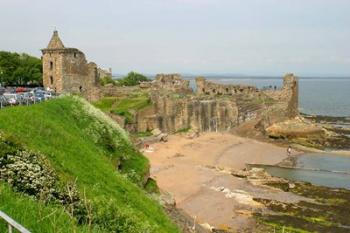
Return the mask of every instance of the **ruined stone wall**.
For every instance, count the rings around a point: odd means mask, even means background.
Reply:
[[[129,93],[136,92],[140,90],[140,87],[138,86],[122,86],[124,87],[119,86],[115,86],[111,85],[112,86],[105,85],[107,86],[102,86],[100,87],[101,91],[101,95],[104,97],[124,97],[128,95]]]
[[[152,102],[155,104],[139,112],[137,116],[138,126],[137,124],[138,131],[146,131],[158,128],[164,132],[172,133],[184,129],[189,128],[196,129],[200,131],[226,131],[237,125],[238,117],[238,108],[234,102],[227,100],[213,100],[211,99],[205,100],[197,98],[165,98],[167,97],[157,95],[152,97]]]
[[[98,76],[99,78],[103,78],[108,77],[112,78],[112,71],[111,67],[109,70],[101,69],[103,68],[98,68],[97,70]]]
[[[297,76],[296,78],[293,74],[289,74],[284,77],[284,81],[283,90],[286,94],[287,102],[287,115],[290,119],[299,115],[298,106],[299,108],[299,90]]]
[[[83,53],[76,49],[69,49],[65,48],[67,49],[57,51],[53,51],[50,53],[45,53],[43,57],[43,74],[44,86],[56,91],[58,93],[96,93],[96,91],[92,91],[92,89],[98,88],[99,84],[98,81],[97,68],[96,64],[87,62]]]
[[[275,90],[262,91],[252,86],[225,85],[209,82],[202,78],[197,78],[197,92],[183,95],[179,95],[181,88],[171,88],[172,82],[160,86],[152,84],[152,101],[153,105],[142,110],[137,115],[137,131],[146,131],[158,128],[164,132],[172,133],[182,129],[189,128],[196,129],[200,131],[226,131],[249,121],[255,120],[260,123],[263,127],[267,127],[275,122],[281,121],[292,118],[298,115],[298,85],[297,78],[290,74],[284,77],[284,86],[279,90]]]
[[[293,118],[299,115],[299,111],[298,109],[299,105],[299,101],[298,78],[292,74],[286,74],[283,79],[283,87],[280,89],[275,91],[271,90],[267,90],[263,92],[265,94],[271,98],[275,101],[275,106],[278,106],[281,110],[280,115],[281,115],[287,118]]]
[[[87,63],[87,62],[83,53],[77,50],[74,50],[70,52],[66,52],[63,57],[63,67],[62,65],[63,73],[63,91],[71,93],[79,93],[97,87],[98,85],[97,66],[93,63]]]
[[[255,94],[260,91],[255,87],[253,86],[233,85],[228,85],[220,84],[208,81],[203,77],[197,77],[196,79],[197,91],[196,89],[197,94],[202,95],[208,95],[212,96],[223,95],[229,95],[244,94],[248,95],[251,94]]]
[[[189,86],[189,80],[186,80],[182,79],[181,75],[177,74],[157,74],[154,80],[146,82],[141,82],[139,86],[143,89],[150,89],[153,91],[167,91],[175,93],[179,93],[188,94],[192,93],[193,91]]]

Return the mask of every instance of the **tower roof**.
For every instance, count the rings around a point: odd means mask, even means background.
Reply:
[[[64,46],[60,38],[59,37],[58,32],[56,29],[53,33],[52,37],[47,47],[47,49],[60,49],[64,48]]]

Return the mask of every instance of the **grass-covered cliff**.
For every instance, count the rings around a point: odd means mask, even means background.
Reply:
[[[4,109],[0,111],[0,209],[8,214],[20,223],[33,232],[142,232],[178,232],[178,228],[171,222],[157,202],[151,199],[143,189],[149,169],[148,160],[133,147],[124,131],[112,120],[84,100],[77,97],[64,97],[47,102],[27,107],[23,106]],[[0,231],[3,232],[5,225],[0,224]]]

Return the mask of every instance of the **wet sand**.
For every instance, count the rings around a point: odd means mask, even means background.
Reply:
[[[189,139],[180,135],[171,135],[167,143],[157,143],[152,145],[153,152],[144,152],[151,162],[151,176],[156,179],[160,189],[169,192],[175,198],[178,208],[182,208],[190,215],[197,219],[198,223],[204,223],[224,229],[252,229],[255,220],[250,216],[251,210],[262,209],[261,205],[253,200],[254,197],[267,198],[287,202],[295,202],[304,198],[288,193],[264,187],[253,186],[244,179],[232,176],[228,171],[233,169],[238,170],[243,169],[247,163],[255,163],[273,165],[279,163],[287,157],[285,148],[274,145],[236,136],[231,134],[213,133],[206,133],[195,139]]]

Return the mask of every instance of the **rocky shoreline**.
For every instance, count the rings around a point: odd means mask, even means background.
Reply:
[[[260,212],[254,212],[254,217],[263,225],[262,229],[269,229],[273,231],[285,229],[289,232],[323,232],[342,233],[349,232],[350,228],[350,212],[347,210],[350,203],[350,190],[344,189],[323,187],[304,182],[294,182],[280,178],[274,177],[270,175],[260,168],[251,168],[253,169],[237,173],[240,176],[244,175],[248,181],[255,185],[261,185],[268,186],[298,195],[310,199],[301,201],[294,203],[287,203],[269,199],[258,198],[254,198],[254,200],[264,205],[269,211]],[[234,176],[238,175],[235,172]]]
[[[297,158],[302,152],[311,149],[306,147],[301,150],[293,150],[292,156],[286,156],[285,148],[278,147],[279,143],[270,144],[228,134],[206,133],[194,138],[190,138],[183,135],[170,135],[167,143],[160,142],[152,145],[152,152],[145,152],[152,163],[151,176],[155,178],[161,189],[168,191],[174,199],[175,207],[183,210],[169,211],[175,220],[185,223],[187,232],[191,232],[195,221],[199,230],[206,232],[280,232],[284,229],[288,232],[348,232],[350,224],[343,216],[350,217],[344,212],[348,210],[344,204],[350,204],[350,190],[323,187],[304,182],[296,182],[272,176],[260,168],[254,168],[254,163],[258,163],[291,168],[295,167]],[[267,152],[268,157],[253,155],[263,150]],[[274,160],[271,153],[280,154]],[[179,213],[186,213],[186,215],[179,215]],[[251,164],[247,168],[245,164]]]

